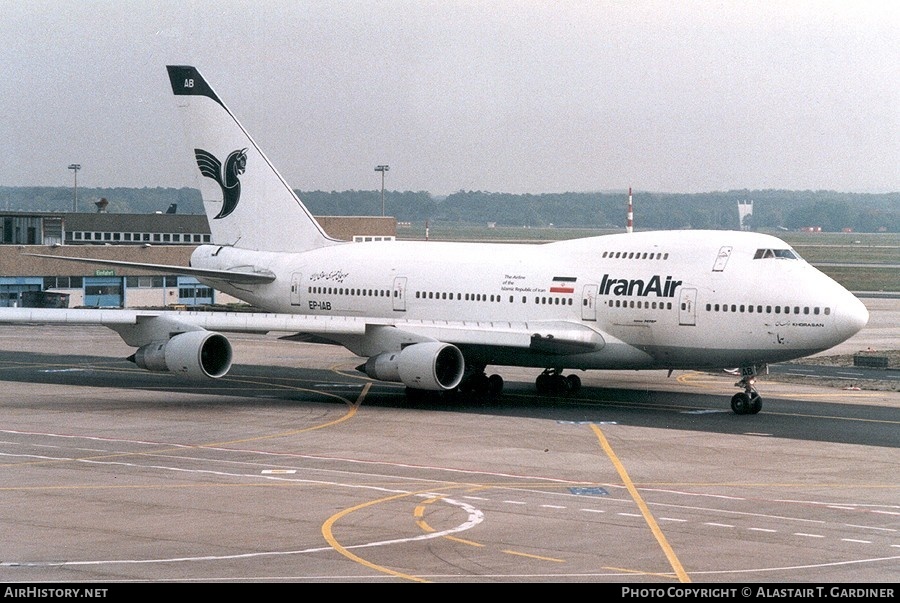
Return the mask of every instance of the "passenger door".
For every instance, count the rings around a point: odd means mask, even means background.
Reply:
[[[696,305],[697,289],[693,288],[681,289],[679,305],[679,324],[683,326],[692,326],[696,325]]]
[[[598,289],[598,285],[594,284],[589,284],[583,286],[582,309],[582,319],[586,321],[596,321],[596,308]]]
[[[393,311],[406,311],[405,300],[407,277],[395,277],[393,282],[392,295]]]
[[[293,273],[291,283],[291,293],[290,297],[292,306],[297,306],[301,304],[301,293],[302,273]]]
[[[719,251],[713,267],[713,272],[720,272],[724,271],[726,265],[731,255],[733,248],[732,246],[722,246]]]

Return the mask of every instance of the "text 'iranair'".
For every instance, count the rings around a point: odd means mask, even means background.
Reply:
[[[646,297],[654,295],[658,297],[674,297],[677,287],[683,283],[679,280],[674,280],[672,276],[666,276],[664,283],[661,276],[655,275],[647,282],[641,279],[624,279],[610,278],[610,274],[604,274],[600,286],[600,294],[606,295],[631,296],[641,296]]]

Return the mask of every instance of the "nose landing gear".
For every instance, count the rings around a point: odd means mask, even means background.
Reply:
[[[753,386],[757,372],[755,365],[749,367],[742,367],[741,372],[742,378],[734,386],[744,388],[744,392],[739,393],[734,395],[731,400],[731,406],[734,413],[740,415],[759,413],[762,407],[762,400],[759,394]]]

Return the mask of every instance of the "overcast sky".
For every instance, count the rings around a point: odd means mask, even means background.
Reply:
[[[528,193],[625,189],[671,192],[699,192],[747,188],[826,189],[850,192],[900,192],[900,2],[895,0],[801,1],[502,1],[350,1],[38,1],[0,0],[0,137],[6,149],[0,165],[0,186],[72,186],[70,163],[80,163],[79,187],[196,187],[192,157],[185,145],[164,65],[194,64],[295,189],[370,190],[381,188],[375,165],[389,164],[386,188],[445,194],[459,190]]]

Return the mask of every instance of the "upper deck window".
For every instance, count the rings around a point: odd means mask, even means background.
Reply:
[[[793,251],[789,249],[758,249],[754,255],[754,259],[767,259],[771,258],[790,259],[799,259],[799,256]]]

